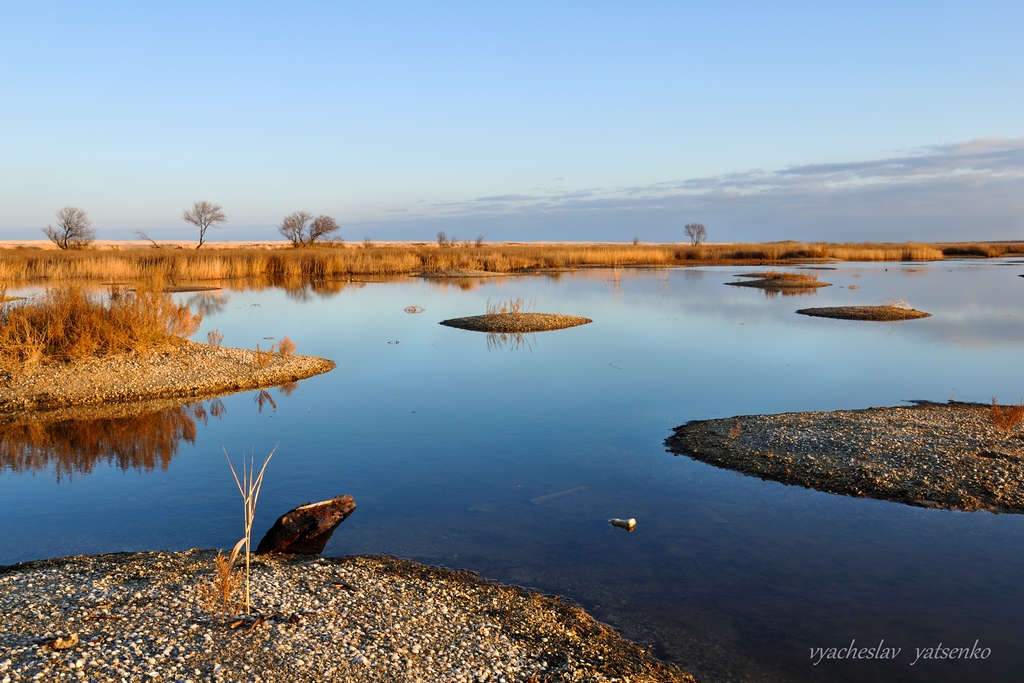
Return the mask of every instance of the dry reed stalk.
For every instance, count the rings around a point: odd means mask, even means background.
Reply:
[[[265,470],[276,450],[276,447],[266,458],[258,475],[255,475],[255,468],[254,453],[247,468],[243,455],[242,464],[243,475],[240,480],[225,448],[224,453],[243,500],[244,535],[234,547],[229,564],[233,564],[240,550],[244,545],[245,555],[245,599],[246,615],[251,613],[250,578],[251,533],[259,494],[262,486]]]
[[[222,344],[224,337],[223,333],[220,332],[218,327],[218,329],[212,330],[208,332],[207,337],[208,343],[213,346],[218,347]]]
[[[993,424],[999,429],[1007,432],[1011,430],[1021,422],[1024,417],[1024,404],[1013,406],[1000,407],[993,396],[990,411],[990,418]]]

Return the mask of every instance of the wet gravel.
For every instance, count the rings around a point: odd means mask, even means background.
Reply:
[[[674,666],[658,662],[643,648],[627,641],[571,603],[523,589],[486,582],[469,573],[431,567],[389,557],[366,556],[296,560],[276,557],[254,557],[252,580],[253,613],[248,617],[214,615],[200,607],[197,586],[212,573],[214,551],[191,551],[175,553],[137,553],[61,558],[0,568],[0,681],[285,681],[293,683],[320,681],[483,681],[536,683],[542,681],[693,681]]]
[[[993,424],[988,407],[980,404],[919,402],[912,406],[826,412],[809,412],[743,416],[691,422],[676,428],[665,444],[670,452],[765,479],[841,494],[885,499],[920,506],[961,510],[1024,513],[1024,425],[1004,432]]]

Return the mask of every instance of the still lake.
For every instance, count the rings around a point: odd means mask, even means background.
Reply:
[[[133,423],[64,425],[26,461],[9,442],[0,466],[0,564],[61,555],[147,549],[230,548],[241,534],[241,500],[223,455],[276,453],[268,468],[255,526],[257,539],[278,515],[301,503],[351,493],[359,507],[334,535],[324,554],[390,554],[477,572],[483,577],[564,596],[704,680],[887,681],[1015,680],[1024,664],[1024,517],[939,511],[833,495],[754,479],[666,453],[663,444],[672,427],[690,420],[745,414],[898,405],[909,399],[1019,402],[1024,390],[1024,261],[841,264],[813,272],[834,285],[799,297],[767,296],[762,290],[722,286],[750,268],[610,269],[454,283],[408,278],[301,295],[273,289],[180,296],[207,299],[207,314],[197,340],[218,327],[226,345],[253,348],[288,334],[302,353],[336,360],[336,370],[268,394],[276,406],[249,391]],[[442,319],[483,313],[486,301],[512,297],[536,301],[536,310],[592,317],[587,326],[505,340],[437,325]],[[794,315],[801,307],[881,303],[900,298],[934,317],[899,323],[833,321]],[[893,662],[825,661],[813,666],[811,647],[873,647],[881,641],[902,650]],[[986,660],[913,662],[918,648],[974,645],[991,650]],[[635,517],[639,525],[631,534],[607,524],[610,517]]]

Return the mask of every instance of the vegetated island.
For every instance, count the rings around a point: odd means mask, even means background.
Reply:
[[[908,407],[886,407],[828,412],[808,412],[743,416],[690,422],[677,428],[665,442],[669,452],[761,478],[837,494],[884,499],[919,506],[970,511],[1024,513],[1024,431],[1015,427],[1024,417],[1024,407],[951,402],[939,403],[920,401]]]
[[[908,307],[893,305],[876,305],[874,306],[847,306],[798,309],[796,313],[807,316],[860,321],[898,321],[930,317],[931,314]]]
[[[764,289],[777,290],[817,289],[816,288],[831,286],[831,283],[821,282],[815,274],[781,272],[772,270],[764,273],[753,273],[743,274],[736,276],[748,279],[724,283],[731,286],[751,287]]]
[[[311,683],[326,680],[365,681],[423,680],[428,681],[507,680],[537,683],[544,681],[631,681],[635,683],[692,683],[694,679],[674,666],[655,660],[648,650],[628,641],[569,602],[532,591],[482,580],[475,575],[384,556],[298,559],[276,556],[254,556],[252,579],[253,615],[223,619],[205,603],[199,585],[210,582],[215,552],[194,550],[183,552],[151,552],[57,558],[0,567],[0,610],[5,615],[0,645],[6,656],[0,673],[13,672],[22,679],[53,680],[79,670],[90,680],[256,680],[272,683]]]
[[[296,345],[286,337],[265,351],[219,347],[222,336],[215,329],[208,334],[209,344],[192,343],[186,339],[197,332],[203,317],[159,288],[114,289],[108,297],[97,297],[71,287],[48,290],[42,297],[0,307],[0,412],[176,397],[201,397],[284,384],[332,370],[336,364],[326,359],[291,354]]]

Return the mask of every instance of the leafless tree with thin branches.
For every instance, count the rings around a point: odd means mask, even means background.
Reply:
[[[338,231],[340,227],[334,218],[326,215],[321,215],[314,219],[310,226],[308,242],[311,245],[321,238],[325,238],[330,235]]]
[[[61,209],[56,213],[57,224],[56,228],[48,225],[43,231],[49,239],[62,249],[79,249],[87,247],[96,239],[96,230],[91,227],[92,223],[83,209],[68,206]]]
[[[312,214],[304,211],[297,211],[285,217],[282,223],[277,230],[297,248],[304,243],[304,235],[307,225],[313,218]]]
[[[334,218],[325,215],[321,215],[314,218],[312,214],[304,211],[298,211],[287,216],[277,230],[296,247],[313,245],[319,240],[339,230],[339,226]]]
[[[706,229],[704,225],[700,223],[690,223],[685,226],[684,230],[691,242],[692,246],[697,246],[702,242],[706,240]]]
[[[186,209],[183,214],[183,220],[199,228],[199,242],[197,249],[201,247],[205,241],[205,237],[207,230],[211,227],[220,227],[219,224],[226,222],[226,217],[222,211],[222,206],[205,201],[195,201],[191,209]]]

